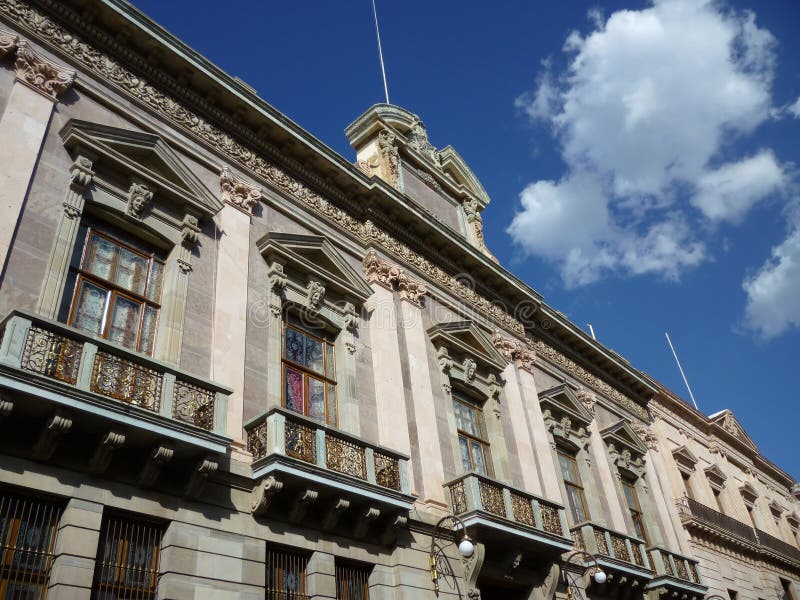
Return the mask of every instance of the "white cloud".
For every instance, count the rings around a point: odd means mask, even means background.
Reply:
[[[765,339],[773,338],[793,328],[800,328],[800,272],[800,227],[796,227],[782,243],[772,249],[771,257],[754,276],[746,279],[743,285],[747,298],[745,313],[745,324]]]
[[[774,154],[768,150],[764,150],[752,157],[724,165],[701,176],[697,183],[697,192],[690,202],[713,222],[728,221],[734,223],[740,222],[752,206],[780,190],[787,182],[788,177],[776,160]]]
[[[798,99],[792,104],[787,107],[788,112],[792,114],[796,118],[800,118],[800,96]]]
[[[538,80],[537,90],[516,100],[530,117],[553,125],[568,170],[561,180],[531,182],[520,195],[522,207],[507,230],[514,241],[526,252],[558,264],[566,284],[581,285],[613,272],[626,275],[653,274],[674,278],[708,258],[708,252],[691,220],[699,218],[689,201],[710,221],[737,223],[752,206],[779,190],[789,178],[769,150],[718,167],[715,162],[731,140],[747,134],[770,116],[775,40],[769,32],[757,26],[753,13],[722,10],[716,2],[700,0],[655,0],[648,9],[615,11],[605,22],[596,16],[589,34],[571,33],[563,46],[569,62],[564,71],[552,73],[548,66]]]

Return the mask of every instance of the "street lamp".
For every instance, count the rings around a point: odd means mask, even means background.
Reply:
[[[591,568],[591,574],[594,581],[599,584],[604,584],[607,580],[607,575],[600,567],[598,559],[595,555],[589,553],[581,550],[576,550],[566,558],[563,572],[564,576],[564,582],[567,589],[567,596],[568,600],[572,600],[572,589],[575,585],[569,581],[567,573],[568,571],[567,567],[571,564],[577,564],[572,562],[574,558],[578,557],[584,560],[585,565],[584,569]],[[589,563],[593,563],[590,567]]]
[[[432,537],[429,555],[430,573],[436,595],[438,598],[439,590],[438,580],[442,569],[443,574],[455,578],[455,576],[447,558],[443,551],[447,546],[440,545],[438,535],[445,524],[447,524],[449,529],[455,533],[461,532],[461,537],[457,545],[458,550],[462,557],[466,559],[471,557],[475,551],[475,547],[473,542],[466,532],[466,528],[462,520],[456,516],[451,514],[441,518],[436,524]],[[444,561],[442,565],[438,564],[440,559]]]

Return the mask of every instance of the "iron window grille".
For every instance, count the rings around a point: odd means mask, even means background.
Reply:
[[[306,600],[306,574],[308,562],[308,556],[302,553],[268,545],[266,557],[266,600]]]
[[[335,570],[335,574],[337,593],[336,598],[339,600],[369,600],[369,585],[368,581],[372,566],[354,563],[336,561]]]

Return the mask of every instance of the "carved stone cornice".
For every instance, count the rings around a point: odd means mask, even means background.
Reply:
[[[260,187],[251,185],[243,179],[232,174],[226,165],[220,175],[220,186],[222,194],[222,200],[239,208],[250,214],[257,203],[262,197],[263,191]]]
[[[647,410],[598,377],[579,365],[539,338],[528,338],[528,342],[539,355],[543,356],[581,381],[617,403],[634,415],[645,421],[650,421]]]
[[[17,78],[49,98],[55,100],[68,89],[74,81],[75,72],[60,66],[37,54],[25,40],[20,40],[17,45],[15,68]]]
[[[0,29],[0,58],[1,58],[12,52],[17,48],[18,38],[15,33]]]

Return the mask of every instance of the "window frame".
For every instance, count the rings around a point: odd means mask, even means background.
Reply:
[[[324,424],[330,426],[337,427],[339,414],[338,403],[338,382],[336,378],[336,344],[325,337],[312,333],[306,329],[292,323],[285,317],[282,321],[281,360],[281,402],[283,407],[294,412],[298,412],[287,407],[286,384],[286,372],[287,368],[300,372],[303,378],[303,413],[297,413],[315,421],[310,412],[309,377],[323,382],[325,416]],[[322,374],[287,358],[286,348],[287,338],[286,333],[287,327],[322,344],[323,363]],[[331,401],[329,397],[329,387],[333,388],[333,396],[332,403],[335,415],[330,415]],[[329,355],[328,348],[330,348],[331,370],[333,377],[328,375],[328,365]]]
[[[457,402],[466,407],[475,414],[475,418],[482,437],[478,437],[471,433],[463,430],[458,427],[458,420],[456,417],[456,432],[458,440],[459,453],[462,469],[464,468],[463,457],[461,454],[461,437],[467,441],[471,466],[466,472],[472,472],[492,478],[494,475],[494,467],[492,459],[491,444],[489,440],[489,436],[485,421],[483,407],[479,403],[465,395],[457,392],[453,389],[452,396],[455,417],[455,403]],[[479,473],[475,468],[475,459],[473,455],[473,442],[480,445],[483,455],[483,460],[486,467],[486,473]]]
[[[636,487],[636,480],[621,475],[620,482],[623,489],[623,495],[625,499],[629,514],[633,523],[635,534],[642,539],[645,543],[649,545],[648,533],[646,528],[644,514]],[[630,496],[625,492],[629,490],[631,494]]]
[[[575,454],[569,450],[561,446],[557,446],[556,451],[562,482],[564,486],[570,511],[570,515],[574,521],[573,525],[589,520],[589,513],[585,495],[585,489],[583,485],[581,475]],[[577,481],[568,481],[564,476],[564,469],[561,461],[562,457],[567,460],[570,466],[569,470]],[[572,496],[569,489],[575,489],[580,503],[580,508],[583,518],[579,518]]]
[[[161,296],[163,292],[164,275],[166,267],[165,261],[157,257],[155,251],[148,254],[131,246],[91,226],[86,231],[78,267],[72,267],[76,275],[67,321],[67,325],[79,328],[75,323],[79,307],[79,299],[84,283],[88,283],[105,291],[106,295],[104,302],[100,329],[98,333],[80,329],[113,342],[109,337],[112,326],[112,315],[119,297],[136,304],[140,307],[133,347],[120,344],[130,350],[153,356],[155,349],[155,340],[161,308]],[[145,284],[143,294],[139,294],[125,288],[112,280],[104,278],[88,270],[86,263],[89,257],[91,243],[96,236],[114,245],[147,260],[147,271],[144,277]],[[155,320],[153,324],[152,348],[143,348],[142,332],[148,307],[155,310]],[[154,263],[161,264],[161,279],[158,292],[158,301],[148,298],[150,280]],[[112,263],[110,276],[114,277],[118,274],[119,264],[119,254],[117,253]]]

